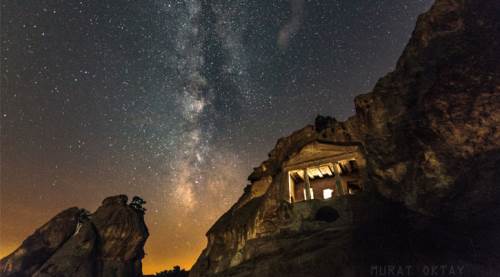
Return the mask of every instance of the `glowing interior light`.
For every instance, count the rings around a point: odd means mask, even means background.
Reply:
[[[333,190],[331,189],[324,189],[323,192],[323,197],[324,199],[328,199],[332,198]]]
[[[314,199],[314,192],[312,188],[310,188],[310,193],[311,199]],[[304,199],[307,199],[306,190],[304,187],[303,191],[304,195]]]

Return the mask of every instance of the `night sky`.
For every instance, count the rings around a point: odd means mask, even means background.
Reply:
[[[343,120],[354,113],[353,97],[370,90],[378,78],[391,71],[408,40],[418,15],[430,7],[432,0],[301,0],[279,1],[249,0],[218,1],[182,0],[119,1],[1,0],[1,151],[0,256],[4,256],[16,248],[33,231],[63,209],[74,206],[95,210],[105,197],[118,194],[141,195],[147,202],[146,221],[151,234],[146,245],[145,272],[151,273],[177,264],[189,268],[206,245],[205,232],[240,196],[252,169],[264,160],[278,138],[313,122],[317,114],[330,115]]]

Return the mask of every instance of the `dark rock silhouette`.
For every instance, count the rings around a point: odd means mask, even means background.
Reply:
[[[71,208],[62,212],[52,219],[24,241],[20,248],[0,261],[0,270],[1,276],[36,276],[40,277],[59,276],[111,276],[142,276],[142,266],[141,261],[144,256],[143,247],[148,236],[148,231],[143,219],[143,212],[135,209],[127,204],[127,196],[120,195],[106,198],[96,212],[89,215],[88,211],[76,208]]]
[[[37,230],[23,242],[21,246],[11,254],[0,261],[0,272],[2,276],[31,276],[74,234],[78,223],[78,218],[81,212],[79,208],[73,207],[61,212]]]
[[[144,277],[188,277],[189,275],[189,271],[187,271],[179,266],[174,266],[172,270],[167,270],[160,272],[157,273],[153,275],[148,275]]]
[[[461,268],[461,276],[497,276],[500,271],[500,221],[500,82],[500,3],[495,0],[437,0],[431,9],[419,17],[413,34],[394,71],[379,80],[371,93],[358,96],[355,100],[356,114],[343,123],[329,117],[318,117],[315,123],[279,140],[269,156],[248,178],[251,183],[235,205],[218,220],[207,233],[208,244],[191,271],[190,276],[382,276],[389,265],[411,266],[413,276],[425,276],[426,266],[447,265],[440,277],[458,275]],[[315,220],[314,215],[327,201],[312,200],[296,203],[285,196],[287,177],[283,166],[306,146],[318,141],[340,146],[358,146],[366,161],[363,183],[366,188],[362,193],[340,197],[328,204],[339,213],[339,217],[331,222]]]

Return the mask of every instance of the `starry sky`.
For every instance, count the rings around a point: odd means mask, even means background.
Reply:
[[[432,0],[230,0],[144,0],[63,1],[59,0],[1,1],[1,65],[0,240],[0,256],[4,256],[15,249],[33,231],[63,209],[74,206],[95,210],[104,197],[117,194],[140,195],[147,201],[146,221],[151,234],[146,245],[145,272],[152,273],[178,264],[189,269],[206,244],[204,233],[240,196],[252,169],[263,160],[279,138],[312,122],[317,114],[330,115],[342,120],[354,114],[353,99],[356,95],[370,91],[377,79],[392,70],[410,35],[418,15],[430,7]]]

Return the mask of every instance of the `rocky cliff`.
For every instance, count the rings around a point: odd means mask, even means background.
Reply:
[[[329,117],[318,117],[315,123],[279,140],[267,159],[248,177],[251,183],[236,204],[214,224],[207,234],[208,244],[191,271],[191,276],[387,276],[387,270],[404,269],[406,276],[429,276],[432,266],[440,267],[440,276],[497,276],[500,269],[500,221],[500,65],[500,3],[495,0],[437,0],[431,9],[419,17],[413,34],[394,71],[379,80],[372,92],[355,97],[356,114],[343,123]],[[366,161],[365,191],[361,195],[341,197],[328,205],[340,213],[340,219],[331,222],[316,217],[322,203],[312,200],[308,205],[289,203],[282,198],[283,164],[305,146],[319,140],[341,145],[358,145]]]
[[[144,255],[143,247],[148,236],[148,231],[143,218],[144,211],[137,205],[133,204],[127,205],[128,197],[123,195],[106,198],[96,212],[91,214],[84,210],[74,207],[66,210],[57,215],[27,238],[17,250],[0,261],[0,276],[13,277],[34,276],[38,277],[63,276],[75,276],[88,277],[92,276],[127,277],[142,276],[142,268],[141,261]]]

